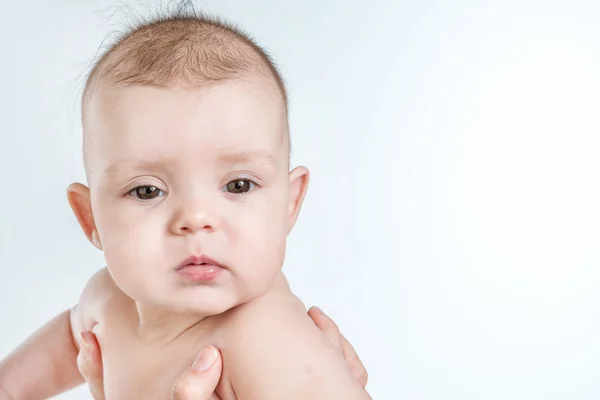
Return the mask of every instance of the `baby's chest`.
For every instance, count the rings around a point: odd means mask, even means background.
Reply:
[[[105,395],[107,400],[133,399],[166,400],[171,399],[171,389],[176,379],[193,361],[196,351],[210,338],[197,331],[192,337],[179,338],[169,342],[141,341],[134,332],[129,331],[124,323],[107,318],[99,322],[94,331],[100,345],[102,357]]]
[[[215,332],[196,332],[192,335],[170,343],[166,346],[147,344],[135,339],[132,334],[123,331],[120,327],[97,326],[97,335],[101,348],[103,364],[105,396],[107,400],[135,399],[162,400],[170,400],[173,386],[182,373],[191,366],[195,357],[205,344],[214,344],[219,341],[215,338]],[[237,400],[231,388],[225,372],[217,390],[221,400]]]
[[[178,357],[158,349],[154,349],[144,346],[135,346],[130,343],[127,347],[116,343],[109,339],[106,343],[101,343],[104,375],[104,389],[107,400],[134,399],[152,399],[163,400],[170,399],[171,389],[176,378],[187,367],[190,357],[185,355]]]

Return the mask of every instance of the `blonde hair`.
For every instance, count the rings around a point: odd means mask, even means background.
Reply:
[[[250,36],[237,27],[218,18],[201,14],[194,9],[192,1],[181,1],[175,11],[163,13],[136,24],[123,34],[101,54],[89,73],[85,83],[82,99],[82,122],[85,130],[85,108],[94,91],[98,86],[123,87],[142,85],[165,87],[176,85],[198,87],[257,73],[275,82],[281,94],[287,121],[288,107],[288,99],[284,81],[269,54],[254,41]],[[84,164],[86,156],[86,136],[84,132]]]

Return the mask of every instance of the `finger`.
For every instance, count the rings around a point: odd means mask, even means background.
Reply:
[[[172,392],[172,400],[212,400],[217,398],[214,392],[220,379],[222,368],[222,360],[217,349],[211,346],[206,346],[197,356],[191,368],[184,371],[174,384]]]
[[[319,307],[313,306],[308,311],[309,316],[317,326],[326,336],[329,340],[339,351],[343,351],[341,336],[339,329],[335,322],[327,316],[325,314]]]
[[[368,372],[363,364],[354,348],[346,338],[341,334],[340,334],[344,357],[346,361],[350,367],[354,375],[362,386],[363,388],[366,387],[368,380]]]
[[[368,379],[368,374],[363,364],[355,350],[349,342],[340,332],[336,323],[317,307],[314,306],[309,309],[308,314],[315,323],[325,334],[332,343],[342,352],[347,363],[352,370],[353,374],[363,387],[366,386]]]
[[[77,362],[80,372],[87,382],[90,390],[95,400],[104,400],[103,379],[103,371],[101,353],[100,347],[94,334],[89,331],[85,331],[81,332],[80,351],[77,360]]]

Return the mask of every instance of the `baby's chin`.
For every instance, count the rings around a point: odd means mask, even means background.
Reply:
[[[159,297],[149,294],[140,299],[139,303],[152,305],[171,312],[175,314],[190,315],[201,317],[207,317],[221,314],[251,300],[243,298],[240,295],[226,291],[221,288],[207,286],[203,287],[187,288],[184,290],[176,290],[175,293],[164,294]]]

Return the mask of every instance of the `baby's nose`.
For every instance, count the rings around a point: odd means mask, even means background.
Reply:
[[[175,228],[176,233],[181,234],[191,234],[196,233],[201,231],[210,232],[214,231],[215,227],[215,224],[211,217],[205,212],[195,212],[183,215],[179,218],[176,223]]]
[[[174,233],[181,235],[193,234],[201,231],[208,232],[213,232],[217,227],[217,219],[215,213],[210,206],[211,205],[205,203],[201,204],[196,201],[182,207],[174,218],[173,229]]]

